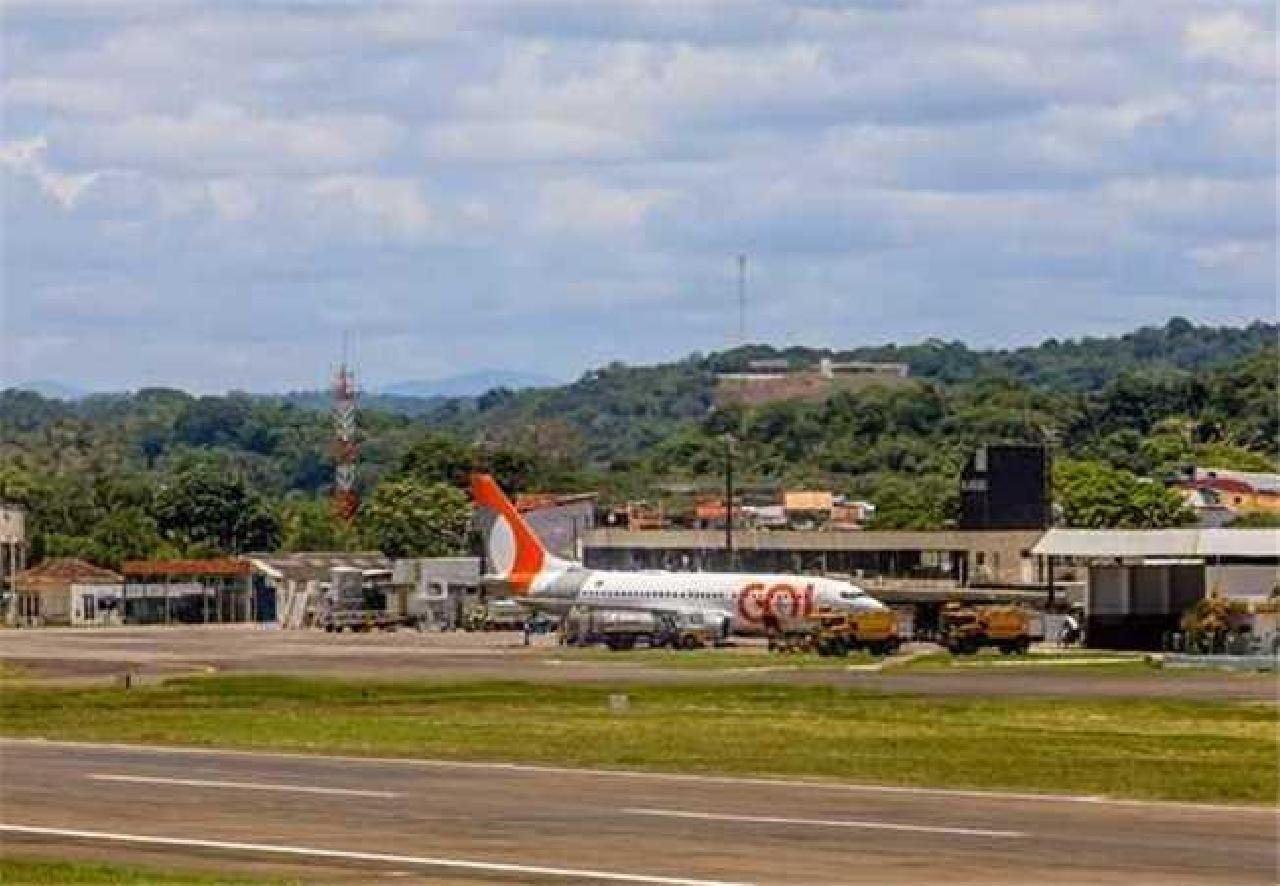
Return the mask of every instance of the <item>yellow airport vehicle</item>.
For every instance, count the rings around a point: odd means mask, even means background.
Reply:
[[[894,653],[900,644],[895,613],[888,609],[850,612],[820,612],[814,623],[804,629],[781,632],[770,638],[770,650],[784,652],[812,651],[824,656],[844,656],[855,650],[865,650],[878,654]]]
[[[967,606],[951,602],[943,608],[941,642],[952,654],[972,654],[985,647],[994,647],[1006,654],[1025,653],[1035,638],[1033,634],[1034,625],[1032,613],[1024,607],[1012,605]]]

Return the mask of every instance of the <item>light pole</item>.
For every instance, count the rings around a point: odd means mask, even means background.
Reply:
[[[734,562],[733,533],[733,460],[735,439],[731,434],[725,433],[722,438],[725,445],[725,496],[726,500],[725,521],[726,570],[732,571]]]

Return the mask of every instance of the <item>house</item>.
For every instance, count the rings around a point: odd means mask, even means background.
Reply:
[[[1173,485],[1184,497],[1188,505],[1196,511],[1201,525],[1212,526],[1222,525],[1244,515],[1262,513],[1280,515],[1280,473],[1251,472],[1209,467],[1189,467]]]
[[[74,558],[50,558],[13,576],[11,582],[17,600],[10,619],[18,626],[119,624],[123,618],[122,591],[124,579],[117,573]]]

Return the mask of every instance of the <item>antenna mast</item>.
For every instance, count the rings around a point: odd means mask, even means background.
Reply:
[[[344,333],[342,359],[334,378],[332,393],[334,408],[334,428],[335,478],[333,490],[333,509],[339,519],[349,523],[354,519],[358,506],[358,500],[355,488],[358,449],[356,435],[356,405],[357,391],[355,375],[348,362],[349,335]]]
[[[746,288],[747,254],[740,254],[737,256],[738,274],[737,288],[738,304],[738,342],[741,346],[746,344]]]

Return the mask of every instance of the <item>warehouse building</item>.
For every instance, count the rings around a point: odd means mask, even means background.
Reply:
[[[1209,593],[1254,604],[1280,594],[1280,534],[1272,529],[1212,528],[1143,530],[1089,530],[1053,528],[1033,548],[1034,555],[1045,558],[1052,571],[1069,564],[1088,571],[1084,600],[1086,643],[1094,648],[1161,650],[1187,610]]]
[[[126,561],[121,568],[125,578],[123,589],[124,622],[128,624],[181,624],[238,623],[274,620],[274,596],[269,600],[256,597],[251,579],[251,567],[247,561],[227,558],[214,559]]]

